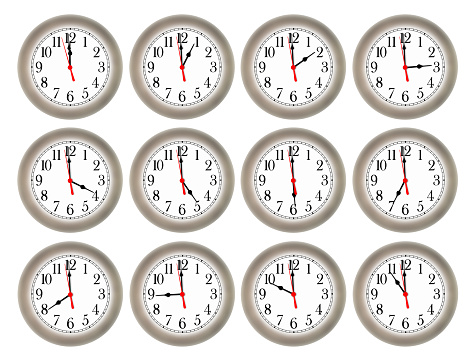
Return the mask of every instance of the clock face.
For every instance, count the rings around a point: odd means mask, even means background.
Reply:
[[[33,331],[45,340],[56,344],[70,346],[86,344],[102,336],[114,323],[120,310],[122,299],[122,287],[120,278],[116,269],[112,263],[102,252],[91,246],[76,242],[64,242],[54,244],[44,249],[35,255],[26,266],[21,277],[18,290],[20,309],[25,320]]]
[[[364,35],[357,48],[354,60],[354,73],[356,84],[363,98],[376,110],[388,116],[398,118],[413,118],[425,115],[433,111],[442,104],[449,95],[454,85],[457,73],[457,60],[453,46],[446,34],[436,25],[423,18],[407,15],[401,15],[385,19],[375,25]]]
[[[382,134],[371,141],[361,153],[354,170],[354,187],[358,202],[366,214],[374,221],[385,228],[404,232],[413,231],[428,227],[442,217],[449,208],[454,198],[457,184],[457,174],[453,160],[448,151],[439,140],[428,134],[414,129],[395,129]]]
[[[20,195],[25,206],[33,217],[46,226],[56,230],[72,232],[90,228],[101,222],[112,212],[119,198],[122,184],[122,175],[119,162],[115,154],[108,144],[96,135],[82,129],[58,129],[42,136],[32,144],[25,154],[19,169],[18,182]]]
[[[19,57],[19,75],[22,86],[27,95],[34,104],[48,114],[62,118],[76,118],[88,116],[102,108],[114,95],[119,85],[122,69],[122,63],[119,49],[115,41],[106,29],[91,19],[79,16],[66,15],[53,18],[46,21],[33,30],[25,41]]]
[[[210,264],[200,258],[190,255],[174,255],[162,260],[151,270],[146,279],[143,288],[143,302],[151,319],[162,328],[175,333],[190,333],[198,331],[210,323],[219,312],[222,301],[222,286],[218,275]]]
[[[158,134],[148,141],[137,154],[132,167],[131,176],[131,188],[135,203],[144,216],[159,227],[180,232],[195,230],[206,226],[214,221],[224,210],[229,202],[232,193],[234,182],[234,176],[231,162],[224,148],[208,135],[191,129],[173,129]]]
[[[33,165],[31,183],[31,189],[38,204],[49,214],[60,219],[75,219],[87,217],[96,211],[106,199],[110,188],[110,175],[108,165],[102,156],[91,146],[79,141],[61,141],[50,146],[40,154]]]
[[[165,144],[152,154],[145,167],[143,185],[144,192],[151,205],[161,214],[171,219],[188,219],[197,217],[207,212],[217,200],[221,191],[223,177],[217,159],[203,146],[191,141],[176,141]]]
[[[178,15],[161,19],[145,30],[139,38],[132,53],[130,69],[134,87],[142,101],[153,110],[167,117],[178,118],[187,118],[196,117],[208,112],[219,104],[227,93],[232,82],[234,67],[234,63],[231,49],[224,35],[210,23],[197,17],[184,15]]]
[[[83,332],[97,324],[106,313],[110,302],[110,287],[107,277],[101,267],[88,258],[78,255],[62,255],[51,259],[44,264],[35,276],[31,288],[31,299],[33,307],[39,319],[50,328],[62,333],[71,334]]]
[[[223,327],[230,315],[234,300],[234,287],[231,275],[225,264],[214,252],[203,246],[194,243],[184,242],[174,242],[159,247],[146,256],[138,266],[132,279],[130,295],[133,312],[140,325],[154,338],[168,344],[181,346],[198,344],[212,337]]]
[[[301,118],[313,115],[321,111],[331,103],[338,93],[341,87],[345,72],[344,55],[338,39],[326,26],[312,18],[302,16],[290,15],[276,18],[269,21],[256,30],[249,40],[244,51],[242,61],[242,73],[244,83],[249,94],[258,105],[266,111],[276,116],[287,118]]]
[[[276,229],[290,231],[301,231],[316,227],[330,217],[338,206],[344,191],[345,175],[343,165],[337,152],[329,142],[319,135],[305,129],[283,129],[266,136],[258,142],[250,152],[244,164],[242,177],[243,185],[243,192],[247,203],[251,210],[261,221]]]
[[[276,343],[286,345],[302,345],[314,342],[328,333],[336,324],[343,310],[345,298],[345,290],[343,278],[338,267],[331,257],[313,245],[296,242],[288,242],[275,245],[262,252],[250,265],[243,280],[242,291],[242,299],[244,310],[249,321],[258,332],[266,338]]]
[[[423,343],[437,336],[448,324],[454,313],[457,302],[457,285],[454,274],[445,259],[435,251],[421,244],[410,242],[399,242],[387,245],[374,252],[362,265],[355,280],[354,289],[354,303],[359,318],[367,329],[378,338],[388,343],[398,345],[414,345]]]

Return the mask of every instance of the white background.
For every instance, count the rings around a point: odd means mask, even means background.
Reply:
[[[441,361],[472,354],[475,292],[473,280],[473,217],[474,181],[472,123],[474,53],[472,12],[467,7],[468,1],[276,1],[114,1],[14,1],[2,3],[1,36],[1,166],[1,240],[0,347],[3,361],[69,362],[100,361],[183,361],[210,362],[251,360],[262,362],[318,360],[338,361],[380,359],[386,362]],[[432,227],[416,233],[404,234],[384,230],[370,221],[357,206],[351,183],[354,163],[360,151],[369,140],[383,131],[402,126],[416,127],[429,132],[442,140],[451,152],[458,167],[459,185],[455,202],[445,217]],[[313,243],[328,252],[340,266],[347,284],[347,302],[341,320],[331,333],[317,343],[297,348],[279,346],[264,339],[250,326],[241,308],[240,289],[245,270],[256,255],[273,244],[291,240]],[[214,224],[200,231],[184,234],[172,233],[159,229],[147,221],[136,208],[130,194],[128,182],[131,163],[140,146],[153,135],[166,129],[180,126],[197,128],[216,138],[227,150],[235,167],[236,183],[233,197],[227,210]],[[352,288],[355,275],[364,259],[376,249],[388,243],[404,240],[420,242],[435,248],[451,265],[458,280],[459,302],[453,321],[438,337],[423,345],[405,348],[388,345],[373,337],[360,323],[353,307]],[[438,24],[451,38],[458,55],[459,73],[454,90],[445,104],[433,113],[420,119],[403,121],[388,118],[371,109],[359,95],[352,77],[352,58],[359,39],[369,27],[383,18],[402,13],[423,16]],[[346,54],[347,72],[341,93],[326,110],[311,118],[291,122],[268,115],[254,104],[245,91],[240,76],[241,55],[247,40],[257,27],[271,18],[290,13],[309,15],[325,23],[338,37]],[[236,299],[233,312],[227,324],[215,337],[197,346],[179,348],[160,343],[145,333],[135,320],[129,302],[129,285],[135,268],[145,255],[161,244],[181,240],[201,243],[217,252],[227,264],[234,278]],[[240,189],[241,167],[249,149],[262,137],[271,131],[290,126],[307,128],[319,133],[332,142],[342,157],[347,173],[346,192],[340,207],[331,219],[316,229],[304,233],[292,234],[272,230],[258,221],[247,208]],[[32,332],[22,318],[17,301],[17,287],[23,268],[34,254],[51,244],[69,240],[89,243],[105,252],[118,268],[124,287],[124,299],[121,312],[114,326],[101,338],[85,346],[70,348],[49,344]],[[233,84],[226,98],[215,110],[197,119],[178,121],[161,117],[147,108],[133,91],[128,70],[131,51],[136,40],[144,29],[160,18],[179,13],[197,15],[215,24],[226,36],[234,52],[236,70]],[[55,232],[37,223],[24,208],[19,197],[16,178],[20,161],[25,151],[38,137],[51,130],[67,126],[87,129],[104,138],[115,150],[123,168],[124,186],[118,205],[109,218],[93,229],[73,234]],[[121,84],[115,97],[104,109],[85,119],[67,121],[51,117],[36,109],[22,92],[16,71],[17,59],[23,40],[36,25],[51,17],[70,13],[87,16],[103,24],[114,36],[122,52],[124,71]]]

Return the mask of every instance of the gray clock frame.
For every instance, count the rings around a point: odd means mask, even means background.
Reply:
[[[110,32],[103,26],[97,22],[87,17],[76,15],[62,15],[48,19],[33,29],[25,40],[20,51],[17,65],[20,84],[25,94],[28,98],[38,109],[51,116],[64,119],[76,119],[89,116],[100,110],[108,104],[114,96],[120,84],[123,67],[121,54],[118,45]],[[75,28],[86,29],[99,38],[107,50],[110,60],[110,74],[105,88],[100,92],[96,98],[82,105],[72,107],[59,105],[50,101],[39,92],[32,79],[31,72],[31,60],[34,49],[44,37],[47,34],[61,28]]]

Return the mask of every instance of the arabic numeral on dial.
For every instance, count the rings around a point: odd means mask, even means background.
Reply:
[[[68,329],[72,329],[74,328],[74,324],[73,319],[71,316],[67,321],[66,325]]]
[[[372,61],[370,65],[371,69],[371,73],[375,73],[377,71],[378,67],[378,65],[376,61]]]
[[[306,325],[309,326],[312,324],[311,314],[307,314],[307,316]]]
[[[96,47],[93,47],[94,56],[92,57],[97,58],[99,57],[100,49],[98,46],[94,46]]]
[[[43,292],[41,288],[37,288],[35,291],[36,296],[36,300],[40,300],[42,298],[43,294]]]
[[[271,304],[265,304],[265,308],[264,312],[266,315],[270,315],[271,313]]]
[[[382,190],[377,190],[376,193],[376,200],[378,201],[382,201],[383,199]]]
[[[402,321],[402,326],[404,329],[408,329],[410,325],[409,324],[408,319],[406,316]]]
[[[376,47],[376,56],[378,57],[385,58],[387,54],[387,50],[386,47],[382,46],[384,47]]]
[[[93,80],[92,85],[95,87],[93,88],[97,88],[99,87],[98,78],[99,77],[95,77],[94,82]]]
[[[324,174],[323,176],[322,174],[322,180],[321,185],[324,186],[328,185],[329,184],[328,175]]]
[[[377,160],[376,163],[376,169],[377,171],[382,170],[380,171],[385,171],[387,167],[387,163],[386,160]]]
[[[296,329],[298,325],[297,323],[297,319],[298,318],[294,317],[290,320],[290,324],[289,324],[292,329]]]
[[[383,86],[382,77],[377,77],[376,80],[376,86],[377,88],[381,88]]]
[[[435,275],[436,274],[433,273],[429,274],[429,276],[430,282],[428,283],[434,285],[435,283]]]
[[[291,204],[290,209],[290,214],[292,215],[296,215],[297,213],[297,209],[295,204]]]
[[[48,85],[47,81],[47,77],[42,77],[41,80],[41,86],[42,88],[46,88]]]
[[[217,65],[215,61],[211,61],[210,65],[211,65],[210,71],[211,73],[215,73],[217,70]]]
[[[74,100],[73,92],[72,90],[68,92],[66,96],[67,101],[69,102],[73,102]]]
[[[272,47],[265,47],[264,50],[265,57],[273,58],[275,54],[275,48],[271,46]]]
[[[379,315],[383,314],[383,305],[381,304],[377,304],[376,308],[377,307],[376,313]]]
[[[105,185],[105,176],[102,174],[100,174],[99,177],[98,185],[101,186]]]
[[[372,174],[370,178],[371,182],[371,186],[376,186],[377,182],[378,182],[378,178],[377,175],[373,174],[373,176]]]
[[[402,101],[404,102],[408,102],[409,100],[409,98],[408,91],[403,91],[402,96]]]
[[[199,326],[201,323],[201,319],[199,318],[200,314],[196,314],[195,319],[194,325],[197,326]]]
[[[312,207],[310,203],[312,201],[308,200],[307,201],[307,202],[305,210],[306,212],[310,212],[312,209]]]
[[[181,317],[178,324],[180,329],[184,329],[186,328],[186,324],[185,319],[183,316],[182,319]]]
[[[42,304],[41,307],[41,312],[44,316],[45,315],[48,313],[48,309],[47,304]]]
[[[260,61],[258,65],[259,67],[259,72],[262,73],[266,70],[266,63],[264,61]]]
[[[186,100],[185,91],[183,90],[179,92],[178,98],[180,102],[185,102]]]
[[[322,63],[322,67],[321,72],[323,73],[327,73],[329,69],[328,64],[328,62],[324,61]]]
[[[423,88],[421,87],[420,86],[418,92],[417,97],[418,99],[422,99],[424,97]]]
[[[264,166],[266,171],[268,170],[269,171],[273,171],[275,168],[275,161],[273,160],[265,160]]]
[[[422,201],[421,199],[418,203],[418,207],[417,210],[419,213],[423,211],[424,209],[424,207],[422,203]]]
[[[42,63],[41,61],[37,61],[35,64],[36,69],[36,73],[40,73],[42,70]]]
[[[160,85],[159,81],[159,77],[153,77],[153,81],[152,85],[154,88],[158,88]]]
[[[264,195],[264,200],[266,201],[270,201],[271,199],[270,190],[265,190]]]
[[[98,71],[99,73],[103,73],[105,70],[105,63],[103,61],[99,61],[98,64],[99,66]]]
[[[371,299],[374,300],[378,297],[378,290],[376,288],[372,288],[370,292],[371,294]]]
[[[41,193],[41,197],[39,198],[43,201],[44,201],[48,200],[47,191],[48,190],[42,190]]]
[[[87,318],[88,314],[84,314],[82,325],[85,326],[87,326],[89,323],[89,319]]]
[[[101,300],[105,299],[105,290],[104,288],[100,288],[99,290],[99,294],[98,298]]]
[[[180,215],[184,215],[186,213],[185,204],[180,204],[178,210],[178,211]]]
[[[384,274],[378,274],[376,275],[377,279],[377,284],[380,284],[385,285],[387,282],[387,275],[383,273]]]
[[[438,73],[439,72],[441,68],[440,67],[440,63],[437,61],[434,62],[434,67],[433,71],[436,73]]]
[[[274,284],[275,282],[275,275],[271,273],[272,274],[265,274],[265,284]]]
[[[213,186],[215,186],[217,183],[217,176],[214,174],[212,174],[211,177],[210,185]]]
[[[260,288],[259,290],[260,300],[261,300],[265,299],[266,295],[266,290],[264,288]]]
[[[211,288],[211,293],[210,298],[214,300],[215,299],[217,298],[217,289],[215,288]]]
[[[327,288],[323,288],[322,291],[322,299],[326,300],[326,298],[327,300],[329,296],[329,292]]]
[[[295,102],[297,101],[297,97],[295,89],[294,91],[291,91],[290,96],[290,100],[291,102]]]
[[[433,304],[431,304],[428,309],[427,312],[431,313],[430,314],[430,315],[434,315],[434,313]]]
[[[157,46],[159,47],[153,47],[153,51],[154,55],[152,56],[160,58],[163,57],[164,53],[164,50],[162,46]]]
[[[266,179],[265,175],[261,174],[260,174],[258,178],[259,182],[259,186],[264,186],[266,181]]]
[[[269,81],[271,81],[270,77],[265,77],[264,82],[264,87],[267,88],[271,87],[271,82]]]
[[[409,211],[408,204],[403,204],[402,208],[401,210],[403,215],[408,215],[409,213]]]
[[[419,314],[419,317],[417,325],[420,326],[422,326],[424,323],[423,314]]]
[[[437,186],[440,185],[440,175],[436,175],[438,174],[434,175],[434,180],[433,185]]]

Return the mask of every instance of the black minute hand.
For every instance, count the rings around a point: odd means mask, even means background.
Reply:
[[[91,193],[95,193],[94,192],[83,185],[81,184],[75,183],[77,182],[72,181],[72,183],[78,186],[83,190],[87,190],[91,192]]]
[[[394,278],[395,282],[395,283],[401,290],[403,292],[405,291],[403,287],[401,285],[400,281],[396,279],[394,275],[392,273],[388,273]]]
[[[273,283],[269,283],[271,282],[268,283],[276,287],[280,290],[287,292],[287,293],[292,294],[292,292],[284,288],[283,286],[277,285]]]
[[[296,67],[300,64],[307,61],[309,57],[310,57],[314,54],[316,53],[314,52],[311,53],[311,54],[305,57],[303,57],[301,61],[299,61],[296,65],[295,63],[295,67]]]
[[[189,51],[186,53],[186,57],[183,63],[183,67],[186,64],[187,60],[191,57],[191,53],[193,48],[195,44],[193,44]]]

